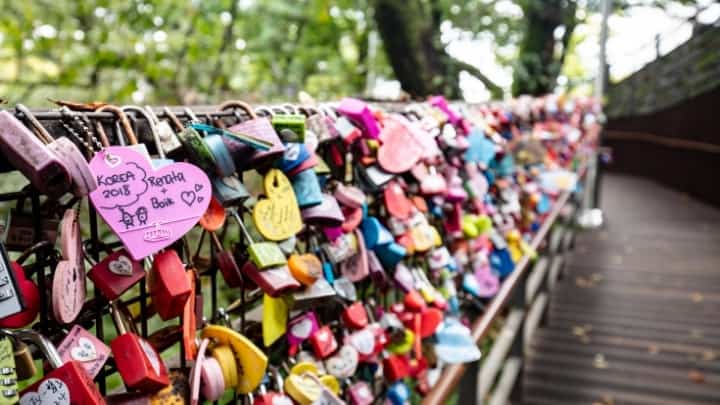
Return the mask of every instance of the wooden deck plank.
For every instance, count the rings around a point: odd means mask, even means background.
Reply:
[[[605,403],[609,400],[617,404],[720,403],[720,248],[720,211],[648,180],[610,174],[604,178],[602,202],[607,224],[603,230],[577,234],[573,253],[566,253],[566,276],[551,294],[547,324],[535,332],[529,346],[523,378],[524,402],[528,404]]]

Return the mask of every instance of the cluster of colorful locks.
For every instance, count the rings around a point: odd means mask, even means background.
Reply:
[[[238,399],[255,404],[406,404],[414,394],[426,395],[445,365],[476,361],[482,356],[467,325],[478,316],[523,255],[534,255],[527,242],[537,231],[561,191],[576,189],[577,170],[598,134],[599,105],[590,99],[523,98],[496,105],[450,104],[439,95],[422,103],[373,105],[349,97],[337,103],[254,107],[236,100],[219,105],[220,115],[200,114],[184,108],[185,123],[169,108],[93,106],[118,118],[112,125],[81,111],[88,106],[72,104],[56,111],[65,135],[51,134],[28,108],[0,112],[0,149],[8,163],[31,180],[24,192],[43,193],[43,205],[63,212],[24,233],[19,207],[6,226],[0,268],[3,284],[0,302],[0,404],[186,403]],[[162,334],[139,333],[128,305],[137,301],[138,287],[147,288],[153,303],[141,316],[180,322]],[[240,299],[222,311],[202,311],[213,297],[203,297],[203,274],[221,274],[219,283]],[[51,285],[33,281],[34,272],[22,265],[34,252],[37,266],[51,266]],[[102,395],[94,381],[117,371],[125,389]],[[106,313],[119,331],[113,339],[87,329]],[[102,242],[94,218],[89,229],[80,229],[85,215],[93,218],[97,212],[110,230]],[[33,354],[50,362],[42,379],[34,366]],[[160,353],[178,342],[182,350],[161,357]],[[54,252],[56,242],[61,248],[46,262],[38,252]],[[37,381],[20,390],[17,382],[33,378]],[[87,213],[80,213],[85,197],[89,198]],[[25,252],[12,262],[8,252]],[[91,287],[95,298],[85,297]]]

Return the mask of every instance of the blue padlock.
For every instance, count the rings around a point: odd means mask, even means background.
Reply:
[[[410,398],[410,393],[409,389],[405,383],[401,381],[399,381],[392,384],[388,388],[386,396],[388,401],[393,405],[402,405],[407,404]]]
[[[323,273],[325,278],[327,282],[331,284],[335,282],[335,277],[333,271],[332,264],[329,262],[325,261],[322,263]]]
[[[546,213],[550,210],[551,206],[551,202],[547,195],[543,193],[540,198],[535,208],[537,213],[541,215],[545,214]]]
[[[375,249],[375,247],[393,242],[394,238],[388,229],[380,223],[380,221],[375,217],[369,216],[362,221],[361,226],[362,233],[364,237],[365,244],[368,249]]]
[[[512,260],[511,256],[507,248],[499,249],[495,248],[489,255],[489,260],[492,268],[497,272],[500,277],[505,277],[511,273],[514,269],[514,264]]]
[[[394,242],[386,243],[387,244],[378,245],[373,249],[376,255],[384,267],[389,268],[393,268],[405,257],[406,253],[406,248],[403,246]]]
[[[301,164],[306,160],[310,158],[310,153],[307,148],[303,143],[292,143],[285,143],[285,150],[282,159],[278,163],[277,167],[285,173],[291,171]]]
[[[231,175],[236,172],[236,167],[229,150],[223,140],[221,135],[208,135],[203,139],[211,153],[215,159],[217,174],[223,178]]]
[[[302,209],[318,205],[322,202],[322,194],[319,182],[316,173],[310,168],[299,173],[294,177],[292,179],[292,185],[299,207]]]
[[[467,139],[469,143],[469,147],[464,154],[464,159],[468,162],[489,164],[496,154],[496,147],[495,143],[488,139],[486,137],[482,131],[478,129],[474,129],[468,136]]]
[[[212,178],[213,196],[219,200],[225,207],[238,205],[250,196],[249,193],[241,181],[234,175],[233,175],[222,178],[214,177]]]

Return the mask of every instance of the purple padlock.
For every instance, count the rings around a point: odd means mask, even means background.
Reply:
[[[231,132],[247,134],[252,136],[273,143],[269,150],[263,151],[257,150],[246,144],[226,136],[222,137],[225,144],[230,152],[237,167],[238,171],[247,170],[258,166],[282,156],[285,150],[284,145],[272,125],[269,119],[257,115],[249,104],[239,101],[228,101],[219,106],[220,110],[225,110],[231,108],[236,108],[245,111],[250,117],[250,119],[239,123],[229,128]]]

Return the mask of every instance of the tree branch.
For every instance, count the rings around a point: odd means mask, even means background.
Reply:
[[[483,73],[476,67],[467,63],[454,58],[450,57],[452,59],[451,63],[455,65],[459,73],[462,69],[482,82],[494,97],[502,96],[503,92],[503,89],[491,80]]]

